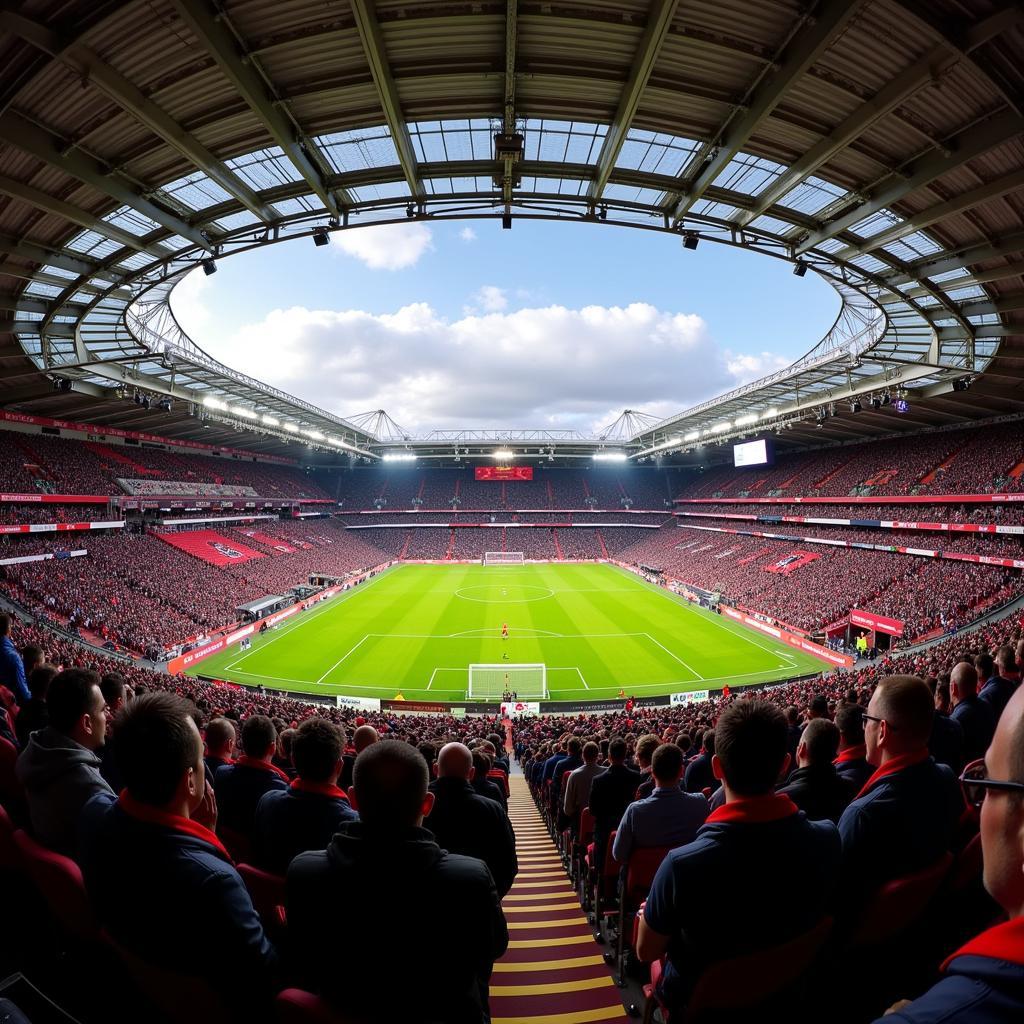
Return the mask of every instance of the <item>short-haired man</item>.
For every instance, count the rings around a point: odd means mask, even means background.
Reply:
[[[691,762],[686,766],[684,778],[684,787],[687,792],[702,794],[705,788],[715,788],[715,779],[712,766],[712,759],[715,752],[715,735],[714,730],[706,730],[703,735],[701,753]]]
[[[811,720],[804,729],[797,751],[797,767],[780,793],[788,796],[811,821],[828,820],[837,823],[852,796],[849,786],[839,775],[833,763],[838,753],[839,729],[829,718],[817,717]]]
[[[643,734],[637,741],[634,754],[635,760],[640,772],[642,779],[634,795],[635,800],[644,799],[650,796],[657,784],[652,771],[652,764],[653,754],[661,744],[660,738],[653,734]]]
[[[118,792],[122,787],[122,781],[119,777],[113,757],[113,746],[112,742],[113,726],[116,716],[124,706],[126,699],[126,686],[124,678],[119,673],[109,672],[100,677],[100,686],[106,705],[107,729],[103,748],[100,754],[102,763],[101,772],[114,791]]]
[[[998,673],[995,659],[986,652],[976,655],[974,664],[977,671],[979,684],[978,695],[979,699],[987,704],[991,710],[993,722],[997,722],[1018,685]]]
[[[691,842],[708,816],[708,804],[704,795],[684,792],[680,786],[684,768],[683,751],[673,743],[660,745],[655,751],[652,760],[652,773],[656,785],[650,797],[633,802],[627,807],[617,830],[612,850],[614,858],[625,866],[633,850],[642,847],[676,847]]]
[[[955,773],[959,773],[963,764],[964,734],[960,723],[951,717],[952,703],[950,678],[947,673],[935,678],[930,678],[926,681],[934,696],[935,713],[928,745],[929,751],[937,763],[946,765]]]
[[[30,700],[31,696],[26,683],[26,674],[23,660],[11,638],[11,616],[5,612],[0,612],[0,685],[10,690],[19,706],[22,706]]]
[[[995,719],[991,706],[977,696],[978,677],[976,668],[965,660],[954,667],[951,674],[951,696],[954,707],[951,716],[962,728],[964,737],[963,754],[966,764],[983,757],[994,733]]]
[[[290,938],[303,984],[356,1018],[379,1019],[385,1006],[388,1020],[431,1020],[440,1024],[480,1024],[487,1019],[487,988],[494,961],[507,949],[508,932],[491,873],[482,861],[442,850],[422,822],[433,806],[425,764],[417,749],[403,742],[386,740],[366,748],[355,761],[353,793],[361,821],[344,823],[325,852],[307,852],[294,859],[287,875],[287,907]]]
[[[661,993],[671,1010],[682,1009],[697,978],[709,964],[780,944],[811,929],[827,912],[840,856],[839,836],[832,822],[810,822],[788,797],[773,792],[776,781],[788,768],[787,723],[782,711],[767,702],[742,699],[731,704],[720,716],[716,729],[715,776],[722,781],[727,803],[711,814],[694,841],[668,854],[657,873],[641,919],[637,949],[640,960],[651,961],[668,952]],[[785,878],[800,879],[801,899],[794,899],[791,887],[778,881]]]
[[[228,1004],[255,1011],[262,1004],[261,1015],[241,1014],[241,1019],[266,1019],[277,959],[246,889],[224,848],[210,828],[216,820],[216,803],[205,777],[202,740],[193,718],[194,708],[177,695],[152,691],[129,702],[119,716],[113,738],[117,765],[126,787],[116,802],[94,798],[83,812],[81,860],[85,882],[100,922],[117,943],[149,963],[203,979],[220,992]]]
[[[863,723],[863,709],[859,705],[846,703],[836,711],[835,724],[839,731],[839,747],[834,763],[836,770],[847,786],[849,799],[857,793],[873,772],[873,767],[867,762]]]
[[[276,790],[287,791],[289,780],[284,772],[272,763],[276,748],[277,733],[273,722],[264,715],[252,715],[243,722],[241,732],[242,755],[232,764],[219,768],[214,783],[219,809],[219,822],[221,827],[229,829],[240,836],[249,837],[253,829],[256,807],[265,793]]]
[[[344,822],[357,819],[348,797],[337,785],[342,767],[343,740],[338,727],[324,719],[313,716],[299,725],[292,743],[292,755],[297,776],[284,791],[274,789],[264,794],[257,805],[253,831],[253,855],[257,865],[273,873],[284,875],[291,861],[301,852],[326,849],[333,835]]]
[[[234,763],[234,752],[237,736],[234,723],[229,719],[222,717],[216,717],[207,724],[204,737],[206,750],[204,761],[207,776],[211,781],[215,780],[217,771],[222,767]]]
[[[591,787],[589,807],[594,819],[594,853],[592,864],[598,871],[602,869],[609,836],[615,830],[633,799],[642,777],[640,773],[626,767],[627,745],[622,737],[614,737],[609,741],[608,756],[609,765],[606,771],[594,778]]]
[[[15,725],[19,747],[23,748],[27,746],[31,733],[44,728],[49,724],[49,717],[46,705],[46,700],[50,684],[58,673],[55,666],[44,664],[35,668],[27,679],[32,698],[26,704],[22,705],[15,721]]]
[[[471,750],[474,771],[469,783],[477,794],[499,804],[507,814],[507,798],[503,787],[488,777],[493,765],[492,756],[489,751],[489,747],[479,745]]]
[[[97,674],[89,670],[71,669],[57,675],[50,684],[47,693],[48,726],[32,734],[16,765],[16,774],[26,793],[33,835],[46,847],[70,856],[76,852],[79,820],[83,806],[94,796],[105,793],[112,800],[115,794],[101,774],[101,760],[97,753],[103,748],[106,731],[105,705]]]
[[[985,887],[1009,919],[988,929],[947,958],[942,966],[943,976],[926,994],[909,1004],[900,1004],[875,1024],[995,1024],[1024,1019],[1024,692],[1018,689],[1004,710],[980,771],[968,773],[964,786],[971,803],[980,806],[980,827]]]
[[[588,805],[592,784],[595,778],[604,772],[605,768],[597,764],[601,749],[595,742],[587,742],[582,749],[583,764],[571,772],[566,788],[563,810],[566,818],[572,827],[576,826],[581,810]]]
[[[353,783],[353,774],[355,758],[365,749],[381,739],[376,728],[364,723],[358,724],[352,736],[352,753],[343,754],[343,767],[338,786],[347,792]],[[361,721],[358,717],[355,722],[359,723]]]
[[[869,894],[888,881],[924,869],[939,859],[948,849],[964,803],[952,771],[932,760],[927,747],[934,711],[933,698],[923,679],[910,676],[892,676],[881,679],[864,714],[867,759],[876,769],[839,820],[843,851],[843,893],[852,911],[859,897]]]
[[[428,787],[434,798],[433,807],[423,823],[443,850],[482,860],[490,869],[500,900],[507,894],[519,869],[512,827],[500,803],[479,795],[470,785],[475,773],[473,754],[463,743],[447,743],[440,751],[437,762],[438,777]]]

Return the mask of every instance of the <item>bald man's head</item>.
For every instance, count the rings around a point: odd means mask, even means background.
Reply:
[[[437,766],[438,778],[448,777],[469,780],[473,770],[473,756],[468,747],[461,743],[453,742],[445,745],[438,756]]]
[[[959,703],[965,699],[976,695],[978,684],[978,674],[974,665],[966,662],[960,662],[953,668],[950,679],[952,696],[955,703]]]
[[[379,737],[377,731],[374,727],[367,725],[363,725],[356,729],[353,735],[353,745],[357,754],[378,741]]]

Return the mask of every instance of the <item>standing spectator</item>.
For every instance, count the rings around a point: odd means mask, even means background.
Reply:
[[[864,714],[867,758],[877,768],[839,820],[842,843],[844,880],[842,891],[851,911],[859,900],[892,879],[918,871],[935,863],[947,851],[964,803],[952,771],[931,759],[927,747],[934,711],[931,693],[922,679],[908,676],[889,676],[880,681]]]
[[[1005,707],[981,770],[971,773],[963,785],[970,802],[980,809],[980,827],[985,887],[1009,919],[988,929],[947,958],[941,968],[944,976],[923,996],[910,1003],[900,1003],[874,1024],[993,1024],[1024,1019],[1024,820],[1024,694],[1016,692]]]
[[[704,732],[701,753],[685,768],[684,787],[687,793],[702,793],[707,788],[715,788],[715,779],[712,764],[712,759],[715,752],[715,735],[714,730],[708,730]]]
[[[575,829],[581,810],[588,805],[592,784],[595,778],[606,770],[597,763],[601,748],[595,742],[587,742],[582,749],[583,765],[572,772],[567,784],[563,809],[566,817]]]
[[[127,785],[117,802],[93,798],[82,817],[82,866],[87,889],[102,925],[119,944],[149,963],[202,979],[219,991],[226,1005],[239,1007],[238,1020],[266,1019],[277,958],[244,885],[219,840],[210,829],[216,818],[216,805],[204,772],[202,743],[190,703],[170,693],[148,693],[131,701],[118,717],[114,743],[118,770]]]
[[[220,767],[234,763],[233,755],[236,741],[235,726],[231,720],[222,717],[218,717],[211,720],[208,724],[205,731],[205,740],[206,752],[204,760],[207,777],[213,782]]]
[[[59,673],[50,684],[47,697],[48,726],[32,734],[16,765],[17,776],[26,792],[33,834],[44,846],[69,856],[75,854],[82,807],[93,797],[101,793],[113,800],[115,794],[100,772],[101,761],[97,753],[103,746],[106,729],[105,705],[97,674],[89,670],[72,669]]]
[[[288,776],[271,762],[276,750],[276,730],[271,719],[262,715],[252,715],[243,722],[241,733],[242,755],[232,764],[219,768],[214,782],[219,808],[219,825],[246,838],[252,833],[257,805],[264,794],[273,790],[286,791],[289,781]]]
[[[10,690],[19,706],[26,704],[32,698],[27,686],[24,663],[11,638],[11,617],[5,612],[0,612],[0,684]]]
[[[378,1019],[384,1004],[389,1019],[427,1020],[441,1024],[482,1024],[488,1017],[487,989],[494,961],[506,951],[508,940],[507,928],[490,871],[482,861],[442,850],[422,823],[433,807],[425,765],[418,751],[405,743],[388,741],[371,745],[356,759],[353,790],[361,820],[344,824],[326,852],[306,852],[295,859],[288,871],[287,910],[296,963],[305,975],[304,983],[352,1016]],[[368,941],[367,927],[387,944]],[[347,921],[365,923],[366,927],[338,925]]]
[[[473,754],[462,743],[449,743],[442,748],[438,757],[438,778],[429,784],[429,790],[434,796],[433,806],[424,823],[443,850],[483,860],[490,870],[500,899],[507,894],[518,871],[514,834],[510,823],[500,804],[475,792],[470,784],[474,771]]]
[[[978,674],[979,687],[978,694],[979,699],[988,705],[992,713],[993,725],[997,722],[1005,707],[1016,688],[1015,684],[997,673],[995,660],[987,652],[976,655],[974,664]]]
[[[838,754],[834,762],[837,771],[848,787],[850,797],[855,795],[874,771],[866,758],[863,723],[863,709],[857,704],[844,704],[837,710],[835,722],[839,732],[839,743]]]
[[[609,836],[616,829],[626,810],[632,801],[642,777],[640,773],[626,767],[627,743],[620,737],[615,737],[609,742],[608,753],[609,767],[605,772],[594,778],[591,788],[590,809],[594,819],[594,855],[592,862],[599,873],[602,869]]]
[[[673,1013],[683,1008],[697,978],[709,964],[786,942],[817,924],[829,906],[840,855],[840,844],[835,826],[829,822],[810,822],[787,796],[773,793],[776,781],[788,766],[786,718],[778,708],[766,702],[740,699],[723,711],[716,728],[715,771],[726,793],[726,804],[711,814],[694,841],[670,853],[658,870],[639,925],[638,956],[646,963],[668,953],[661,994]],[[791,887],[778,881],[787,878],[801,879],[801,899],[793,899]],[[752,855],[756,856],[757,871],[750,871]]]
[[[990,704],[980,700],[977,694],[977,671],[971,663],[965,661],[957,664],[951,672],[951,697],[953,705],[951,716],[961,727],[964,738],[963,753],[964,761],[968,763],[983,757],[994,733],[995,722]]]
[[[935,714],[928,746],[930,752],[938,764],[946,764],[954,773],[959,773],[963,763],[964,733],[960,723],[951,717],[952,704],[950,678],[948,673],[944,673],[937,678],[933,677],[928,680],[929,688],[933,691],[935,700]]]
[[[336,785],[342,769],[343,736],[335,725],[319,717],[313,717],[304,721],[295,732],[291,750],[297,775],[286,790],[273,789],[263,794],[256,808],[253,833],[253,855],[257,865],[273,873],[284,875],[295,856],[308,850],[325,850],[341,824],[359,817],[352,809],[348,796]]]
[[[674,744],[663,744],[656,749],[652,761],[652,773],[656,786],[650,797],[631,803],[626,809],[618,828],[613,845],[613,856],[625,867],[633,850],[639,847],[676,847],[691,842],[708,816],[708,802],[703,795],[683,792],[679,784],[683,775],[683,751]]]
[[[811,821],[828,820],[837,823],[852,795],[848,785],[838,773],[833,763],[838,753],[839,730],[828,718],[813,718],[804,729],[797,752],[797,768],[788,779],[786,787],[778,791],[790,798]]]

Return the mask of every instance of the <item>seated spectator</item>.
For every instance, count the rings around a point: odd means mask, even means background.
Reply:
[[[879,681],[864,716],[867,759],[876,769],[839,821],[843,858],[843,894],[851,911],[862,898],[888,881],[931,866],[947,851],[964,804],[954,774],[945,766],[936,764],[927,751],[934,709],[930,690],[920,677],[890,676]]]
[[[613,856],[625,866],[633,850],[640,847],[676,847],[691,842],[708,816],[708,803],[704,795],[683,792],[679,784],[683,775],[683,751],[674,744],[663,744],[655,750],[652,760],[652,774],[656,784],[651,796],[631,803],[627,808],[618,827],[613,845]]]
[[[784,711],[787,724],[787,752],[790,756],[790,763],[795,763],[796,753],[802,731],[799,709],[794,705],[788,705]]]
[[[951,697],[953,705],[951,716],[961,727],[964,736],[963,755],[966,764],[983,757],[994,733],[995,721],[992,709],[988,702],[981,701],[977,694],[978,672],[970,662],[962,661],[954,667],[951,674]]]
[[[32,698],[27,686],[23,659],[11,639],[11,617],[5,612],[0,612],[0,686],[6,687],[13,695],[19,707],[25,704]]]
[[[839,748],[834,764],[838,773],[848,786],[848,797],[856,794],[872,773],[873,769],[866,759],[863,724],[863,708],[856,704],[844,704],[836,712],[835,723],[839,731]]]
[[[714,742],[715,736],[714,730],[708,730],[704,732],[701,752],[696,759],[689,763],[685,769],[684,788],[689,793],[703,793],[704,788],[714,788],[716,782],[712,767],[712,760],[715,750]]]
[[[117,767],[127,786],[118,799],[98,797],[90,801],[83,814],[81,860],[86,887],[102,926],[118,944],[150,963],[205,980],[222,994],[227,1005],[239,1007],[239,1019],[265,1019],[269,997],[277,959],[246,889],[222,845],[210,828],[215,823],[216,805],[204,771],[202,741],[193,718],[194,708],[181,698],[169,693],[148,693],[129,702],[117,719],[114,744]]]
[[[219,825],[247,838],[252,833],[257,805],[264,794],[272,790],[286,791],[289,783],[288,776],[271,762],[276,750],[276,730],[271,720],[264,715],[252,715],[243,722],[241,733],[242,755],[232,764],[219,768],[214,783],[219,809]]]
[[[976,655],[974,662],[978,675],[979,688],[978,693],[979,699],[987,704],[991,710],[993,723],[997,723],[1005,707],[1016,688],[1015,683],[997,673],[995,660],[987,652]]]
[[[236,740],[235,725],[228,719],[220,717],[211,720],[208,724],[205,731],[205,739],[206,753],[204,760],[207,776],[211,781],[215,780],[217,771],[220,767],[234,763],[233,757]]]
[[[734,702],[721,714],[716,729],[715,773],[726,793],[726,804],[711,814],[694,841],[670,853],[658,870],[640,922],[637,949],[640,959],[647,962],[669,953],[660,992],[673,1014],[683,1008],[697,978],[709,964],[786,942],[816,925],[827,912],[839,863],[840,845],[836,828],[830,821],[810,822],[787,796],[773,793],[777,779],[788,769],[787,720],[779,709],[766,702],[745,699]],[[777,881],[784,878],[800,879],[800,899],[794,899],[791,887]]]
[[[433,779],[436,776],[437,768],[437,748],[433,743],[427,742],[422,742],[417,745],[417,748],[423,757],[428,769],[428,776]]]
[[[353,770],[356,757],[365,749],[374,743],[378,742],[380,738],[376,728],[367,724],[356,718],[357,727],[352,736],[353,753],[344,755],[343,769],[338,785],[347,792],[353,783]]]
[[[603,867],[604,856],[610,834],[615,830],[633,799],[642,778],[640,773],[626,767],[627,743],[620,737],[615,737],[609,742],[608,753],[609,766],[606,771],[595,777],[591,785],[590,810],[594,818],[594,857],[592,861],[598,871]]]
[[[593,780],[605,771],[604,767],[598,765],[600,749],[596,743],[588,742],[582,748],[583,765],[571,772],[567,785],[563,807],[564,815],[573,827],[577,824],[581,810],[588,805]]]
[[[305,975],[302,983],[356,1018],[483,1024],[488,1017],[487,989],[493,963],[507,948],[508,932],[491,873],[481,860],[444,851],[422,825],[434,802],[422,757],[414,748],[402,742],[386,741],[365,748],[355,762],[353,794],[362,820],[344,824],[326,852],[308,852],[296,857],[288,871],[287,910],[296,963]]]
[[[634,755],[635,762],[642,777],[635,794],[635,799],[643,799],[650,796],[656,786],[656,781],[653,776],[651,767],[653,755],[661,742],[657,735],[645,734],[637,740]]]
[[[273,764],[286,774],[290,780],[295,778],[297,774],[293,762],[293,743],[296,732],[294,728],[283,728],[278,732],[277,741],[277,747],[273,759]]]
[[[944,673],[937,678],[931,677],[927,682],[934,695],[935,701],[935,712],[929,744],[929,751],[937,763],[946,765],[955,773],[959,773],[963,763],[964,734],[960,723],[951,717],[952,704],[950,680],[949,674]]]
[[[105,701],[107,725],[104,745],[101,751],[101,773],[115,792],[119,792],[122,787],[122,782],[117,773],[113,758],[113,722],[126,702],[126,685],[123,675],[109,672],[100,677],[100,688]]]
[[[1003,712],[981,770],[964,781],[965,792],[973,805],[980,808],[980,826],[985,888],[1001,907],[1009,920],[989,928],[948,957],[942,966],[943,977],[925,994],[913,1002],[898,1004],[874,1024],[994,1024],[1024,1019],[1024,694],[1018,690],[1011,698]]]
[[[995,656],[996,667],[999,675],[1012,683],[1015,689],[1021,681],[1021,668],[1016,659],[1013,646],[1009,644],[1004,644],[998,647]]]
[[[566,747],[568,756],[557,764],[552,774],[551,798],[552,804],[552,809],[557,810],[562,791],[562,777],[583,766],[582,749],[582,743],[577,737],[573,737],[568,740]]]
[[[34,669],[27,680],[32,697],[20,710],[15,721],[18,745],[23,748],[28,744],[31,733],[44,728],[50,723],[46,704],[46,700],[50,684],[57,674],[57,670],[54,666],[44,664]]]
[[[89,670],[71,669],[58,674],[50,684],[47,696],[48,726],[32,734],[16,765],[17,776],[25,790],[33,834],[39,842],[53,850],[71,856],[76,852],[79,819],[85,803],[98,794],[105,794],[112,799],[115,795],[100,772],[101,760],[97,753],[103,746],[106,729],[105,705],[97,674]]]
[[[256,808],[253,832],[253,857],[258,867],[283,876],[291,862],[301,851],[326,849],[335,833],[344,822],[357,819],[348,797],[337,785],[342,767],[343,735],[334,724],[314,716],[303,722],[296,731],[292,746],[292,755],[297,775],[286,790],[271,790],[262,796]]]
[[[839,730],[828,718],[816,717],[809,722],[803,732],[797,752],[797,768],[779,792],[788,796],[811,821],[828,820],[837,823],[852,795],[848,784],[838,773],[833,763],[838,753]]]
[[[428,787],[434,796],[433,807],[423,823],[443,850],[482,860],[490,869],[500,900],[507,894],[518,871],[514,834],[510,823],[499,803],[476,793],[470,783],[475,772],[472,752],[462,743],[449,743],[442,748],[437,760],[438,777]]]
[[[504,811],[507,806],[507,799],[503,788],[487,776],[493,765],[493,762],[489,753],[482,747],[478,746],[472,750],[472,755],[474,771],[470,784],[476,793],[499,804]]]
[[[493,733],[485,737],[492,745],[496,751],[496,755],[494,759],[494,767],[503,770],[508,776],[510,773],[510,762],[505,749],[505,739],[497,734]]]

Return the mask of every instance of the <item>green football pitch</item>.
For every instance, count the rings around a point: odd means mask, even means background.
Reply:
[[[507,566],[399,565],[254,639],[251,649],[242,653],[235,647],[196,664],[189,673],[271,688],[321,694],[437,701],[466,699],[470,664],[546,664],[548,691],[553,700],[593,700],[615,698],[623,687],[628,694],[644,696],[778,680],[823,670],[825,663],[704,610],[611,565],[550,563]],[[501,639],[502,623],[508,623],[509,639]]]

